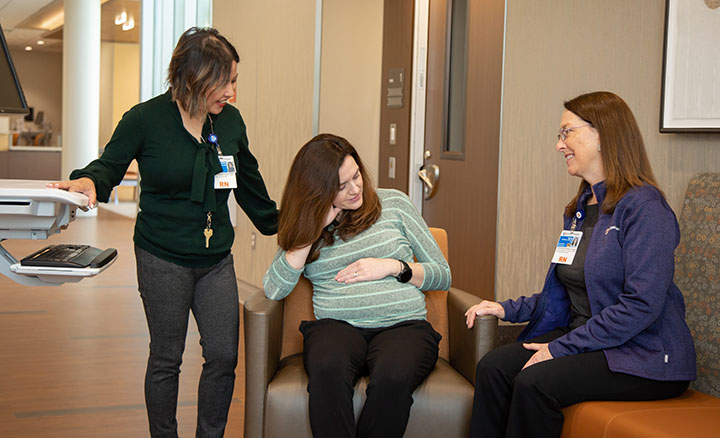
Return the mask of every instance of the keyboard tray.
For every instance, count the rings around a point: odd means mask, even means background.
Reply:
[[[60,245],[49,245],[22,259],[20,263],[23,266],[49,267],[66,268],[100,268],[116,257],[117,253],[117,249],[111,248],[103,250],[87,245],[58,244]]]

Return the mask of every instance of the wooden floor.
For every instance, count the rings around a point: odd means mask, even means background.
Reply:
[[[144,401],[143,388],[149,338],[136,280],[132,238],[133,220],[100,209],[98,218],[79,218],[66,230],[45,241],[15,240],[4,241],[2,246],[19,259],[48,244],[61,243],[86,243],[100,248],[115,247],[119,253],[119,259],[101,275],[77,283],[51,287],[26,287],[0,275],[0,438],[50,437],[55,438],[132,438],[149,436]],[[180,437],[195,437],[197,386],[202,364],[197,328],[191,320],[180,380],[178,419]],[[235,391],[226,432],[226,437],[242,437],[243,420],[244,371],[241,344]]]

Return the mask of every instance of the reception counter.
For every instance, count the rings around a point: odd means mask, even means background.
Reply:
[[[41,146],[10,146],[8,150],[0,150],[0,179],[19,179],[42,180],[61,180],[61,147]]]

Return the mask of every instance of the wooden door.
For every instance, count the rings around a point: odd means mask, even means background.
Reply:
[[[501,112],[503,45],[505,0],[431,0],[429,13],[424,168],[432,181],[435,168],[438,172],[432,197],[423,200],[422,212],[427,223],[432,226],[446,228],[449,239],[449,260],[453,277],[453,285],[483,298],[494,299],[499,145]]]

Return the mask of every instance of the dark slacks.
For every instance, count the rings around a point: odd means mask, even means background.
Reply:
[[[357,328],[345,322],[331,319],[322,319],[315,321],[302,321],[300,329],[304,337],[303,361],[309,380],[308,386],[310,421],[314,437],[340,438],[345,437],[402,437],[406,428],[412,403],[412,393],[435,367],[438,355],[438,344],[441,337],[427,321],[416,320],[403,322],[386,328],[366,329]],[[356,381],[363,374],[369,374],[366,401],[356,426],[352,401]]]
[[[139,290],[142,298],[150,335],[150,349],[145,381],[145,396],[151,436],[155,438],[177,438],[176,412],[178,395],[178,381],[188,326],[189,312],[193,313],[199,330],[204,361],[198,388],[198,411],[196,436],[200,438],[223,437],[233,391],[238,352],[239,308],[237,288],[232,255],[226,257],[214,266],[207,268],[187,268],[163,260],[135,246]]]
[[[485,355],[477,365],[475,390],[470,434],[471,438],[514,437],[560,437],[564,419],[561,409],[572,404],[592,400],[619,401],[638,401],[662,399],[677,396],[687,389],[689,381],[659,381],[610,371],[604,353],[599,351],[562,357],[542,362],[521,370],[524,365],[535,352],[524,348],[522,343],[514,343],[497,348]],[[526,342],[546,343],[568,332],[568,329],[558,329]]]

